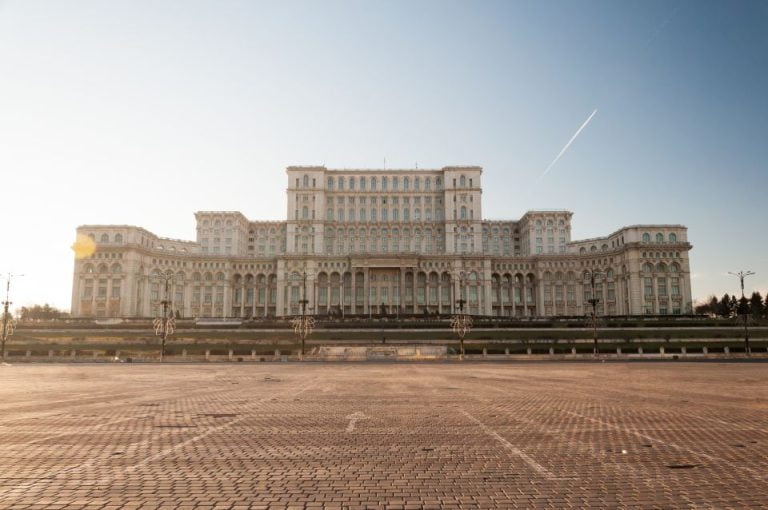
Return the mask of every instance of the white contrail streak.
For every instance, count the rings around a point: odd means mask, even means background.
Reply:
[[[570,139],[561,150],[559,153],[539,177],[536,182],[538,183],[550,170],[557,162],[567,150],[581,132],[588,124],[599,110],[595,109],[591,114]]]

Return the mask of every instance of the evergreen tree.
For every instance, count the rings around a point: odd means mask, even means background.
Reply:
[[[726,293],[717,304],[716,315],[723,317],[729,317],[731,312],[731,300],[730,296]]]
[[[717,314],[718,304],[718,300],[716,296],[714,295],[713,294],[710,298],[709,303],[710,313],[713,314]]]
[[[762,316],[765,310],[764,308],[762,296],[761,296],[760,292],[754,291],[750,299],[750,311],[754,318],[758,318]]]

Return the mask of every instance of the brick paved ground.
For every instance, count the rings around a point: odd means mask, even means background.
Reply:
[[[507,364],[282,364],[241,365],[0,365],[0,508],[659,508],[768,508],[768,364],[664,363],[620,364],[511,363]]]

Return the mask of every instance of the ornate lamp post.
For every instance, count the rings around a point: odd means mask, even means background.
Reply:
[[[597,325],[597,319],[596,308],[599,301],[595,293],[595,284],[596,278],[602,277],[602,273],[594,270],[586,270],[584,273],[584,278],[589,281],[591,288],[591,297],[588,301],[592,308],[591,313],[591,317],[593,333],[593,355],[597,356],[599,352],[598,346]]]
[[[315,326],[315,321],[313,317],[306,315],[306,308],[308,301],[306,298],[306,272],[304,272],[302,277],[303,283],[302,299],[298,301],[301,306],[301,315],[296,317],[292,320],[292,324],[295,334],[301,339],[301,350],[300,359],[303,359],[305,352],[305,339],[313,330]]]
[[[153,324],[156,336],[161,336],[161,349],[160,358],[161,364],[164,360],[165,354],[165,345],[167,337],[173,333],[175,329],[175,319],[171,306],[172,302],[169,298],[169,284],[175,279],[175,275],[171,270],[158,274],[153,277],[156,281],[164,282],[164,298],[161,302],[163,308],[162,317],[154,319]]]
[[[459,299],[455,301],[459,307],[459,313],[453,316],[450,323],[454,333],[457,335],[460,341],[460,360],[463,360],[465,352],[464,345],[464,336],[471,331],[472,325],[472,319],[471,315],[463,313],[463,309],[466,301],[463,297],[463,273],[460,273],[460,284]]]
[[[11,303],[9,299],[9,295],[10,283],[13,276],[24,276],[22,275],[14,275],[8,272],[7,276],[6,291],[6,299],[1,303],[3,306],[2,327],[1,334],[1,344],[0,349],[2,352],[2,360],[4,363],[6,356],[6,343],[9,337],[12,336],[15,328],[15,321],[8,310]]]
[[[737,309],[744,319],[745,343],[745,352],[748,357],[751,353],[749,341],[748,320],[748,311],[746,307],[746,300],[744,292],[744,279],[748,276],[754,275],[755,273],[751,271],[741,271],[737,272],[730,272],[728,273],[739,278],[740,282],[742,296],[741,298],[740,305]]]

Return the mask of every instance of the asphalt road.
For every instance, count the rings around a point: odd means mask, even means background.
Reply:
[[[741,363],[551,363],[319,364],[277,363],[240,365],[47,365],[25,364],[0,366],[0,508],[680,508],[708,509],[768,507],[768,365]]]

